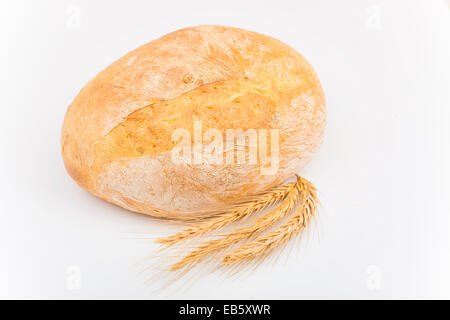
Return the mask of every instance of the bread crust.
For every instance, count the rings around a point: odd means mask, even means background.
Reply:
[[[200,211],[213,206],[219,206],[243,196],[260,191],[283,182],[307,163],[322,139],[326,116],[324,94],[318,78],[310,65],[298,52],[278,40],[256,33],[240,29],[220,26],[199,26],[176,31],[135,49],[102,71],[82,89],[68,109],[64,121],[61,139],[63,159],[68,172],[79,185],[99,197],[130,210],[161,217],[182,217],[188,212]],[[192,132],[194,120],[202,120],[204,129],[215,128],[222,130],[233,128],[277,128],[280,133],[280,164],[277,174],[262,176],[256,165],[213,165],[206,163],[195,165],[174,164],[170,159],[171,135],[174,129],[184,128]]]

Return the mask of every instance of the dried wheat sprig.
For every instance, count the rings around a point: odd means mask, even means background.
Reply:
[[[237,266],[257,260],[262,260],[276,249],[284,246],[295,236],[302,233],[301,232],[306,228],[315,212],[317,202],[316,189],[310,182],[303,178],[298,177],[299,181],[301,197],[301,202],[296,211],[288,221],[275,231],[274,231],[263,237],[246,244],[227,255],[223,258],[223,262],[226,267],[230,267]]]
[[[211,255],[219,252],[222,250],[229,248],[233,245],[245,239],[250,239],[262,233],[270,228],[289,214],[298,205],[300,188],[299,189],[298,179],[291,187],[288,194],[278,206],[263,216],[256,219],[253,225],[239,229],[219,239],[212,240],[207,242],[181,259],[180,261],[172,265],[170,269],[172,272],[184,268],[190,268],[202,261]]]
[[[181,241],[195,237],[204,235],[211,232],[225,227],[232,223],[243,219],[261,210],[277,203],[285,198],[291,191],[295,187],[297,182],[292,182],[272,189],[267,192],[252,196],[245,200],[241,201],[227,210],[224,210],[222,214],[214,213],[210,214],[214,217],[199,224],[189,227],[182,231],[171,236],[157,239],[157,242],[168,246],[173,245]]]

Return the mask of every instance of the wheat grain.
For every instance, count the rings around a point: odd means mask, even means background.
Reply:
[[[227,210],[220,210],[210,213],[211,219],[204,221],[197,225],[192,226],[174,235],[164,238],[160,238],[156,240],[157,242],[168,246],[173,245],[181,241],[195,237],[204,235],[211,232],[225,227],[235,222],[243,219],[263,209],[275,204],[284,199],[295,186],[297,182],[293,182],[285,185],[279,186],[267,192],[253,196],[236,204]]]
[[[170,269],[172,272],[183,268],[190,268],[202,261],[211,255],[231,247],[241,241],[251,239],[272,227],[272,226],[285,217],[297,206],[299,198],[299,186],[298,181],[289,185],[288,194],[278,206],[263,216],[256,219],[253,225],[239,229],[219,239],[209,241],[184,257],[178,262],[172,265]]]
[[[296,211],[288,221],[275,231],[271,232],[266,236],[262,237],[244,245],[233,252],[226,255],[223,259],[223,264],[227,267],[237,266],[258,260],[262,260],[276,249],[284,246],[295,236],[301,233],[309,223],[311,218],[315,213],[317,203],[316,190],[312,184],[304,178],[298,177],[300,190],[302,200]]]

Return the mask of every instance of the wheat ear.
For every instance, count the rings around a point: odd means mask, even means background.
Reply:
[[[297,206],[299,198],[299,187],[298,182],[289,185],[288,194],[278,206],[263,216],[256,219],[253,225],[239,229],[219,239],[212,240],[207,242],[181,259],[180,261],[172,265],[170,269],[172,272],[183,268],[191,268],[198,263],[205,259],[209,256],[222,250],[226,249],[243,240],[250,239],[267,230],[290,213]]]
[[[290,192],[297,182],[293,182],[285,185],[279,186],[272,189],[267,192],[253,196],[234,205],[227,210],[223,210],[223,213],[219,214],[221,212],[210,213],[213,218],[204,221],[199,224],[189,227],[182,231],[171,236],[157,239],[157,242],[168,246],[173,245],[181,241],[195,237],[204,235],[211,232],[225,227],[235,222],[243,219],[265,208],[275,204],[284,199]]]
[[[299,180],[300,194],[302,199],[300,204],[295,213],[278,229],[270,233],[266,236],[262,237],[244,245],[224,257],[223,262],[226,267],[231,267],[236,266],[254,261],[258,259],[262,260],[276,249],[284,246],[295,236],[302,233],[314,215],[317,203],[316,189],[310,182],[303,178],[297,176]]]

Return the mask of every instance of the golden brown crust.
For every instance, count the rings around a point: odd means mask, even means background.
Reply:
[[[325,120],[325,103],[322,88],[312,68],[305,59],[292,48],[273,38],[240,29],[217,26],[201,26],[176,31],[132,51],[102,71],[82,89],[67,111],[62,132],[62,153],[67,170],[78,184],[99,197],[134,211],[156,215],[160,212],[197,210],[209,205],[216,205],[240,195],[256,192],[283,181],[306,164],[321,139]],[[280,169],[277,175],[261,178],[253,167],[236,168],[232,166],[212,167],[205,165],[184,167],[170,164],[168,153],[172,147],[171,134],[177,127],[192,131],[194,119],[202,119],[204,128],[217,128],[221,130],[232,128],[280,128]]]

